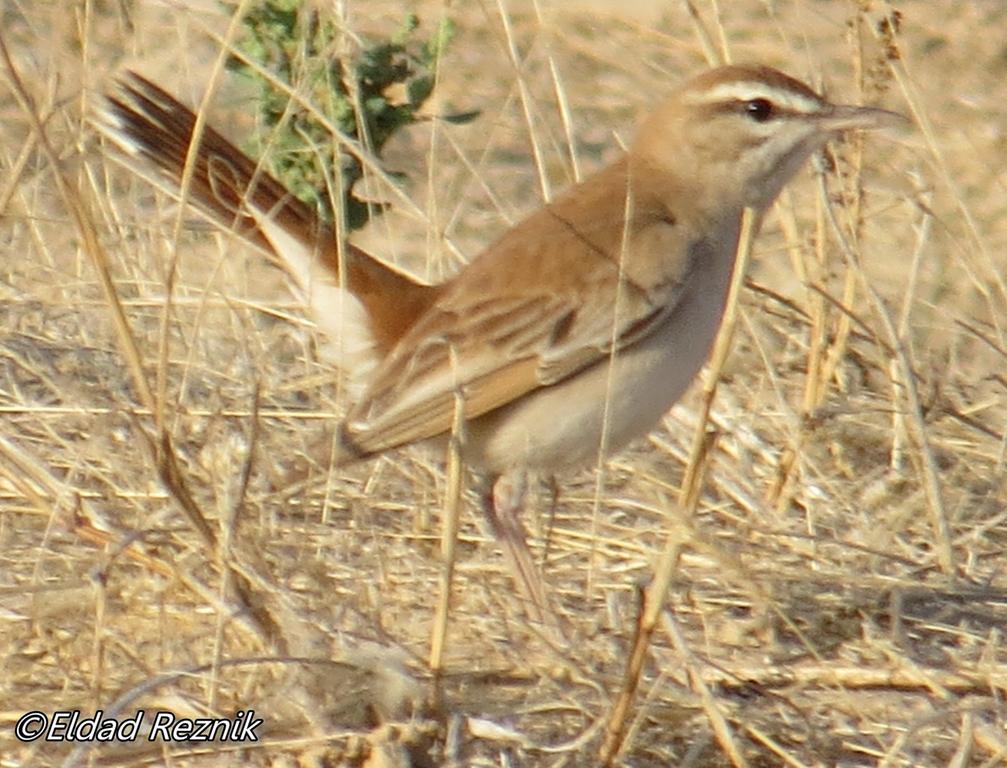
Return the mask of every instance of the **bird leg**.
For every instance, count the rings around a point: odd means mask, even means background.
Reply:
[[[494,476],[489,479],[482,493],[482,509],[495,537],[500,543],[518,591],[523,599],[528,616],[534,622],[544,624],[554,629],[559,629],[559,622],[550,607],[547,592],[541,574],[527,543],[527,532],[520,518],[527,492],[527,474],[523,472]]]

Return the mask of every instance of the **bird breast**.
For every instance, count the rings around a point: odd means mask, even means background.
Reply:
[[[601,451],[610,456],[636,437],[647,433],[686,391],[706,361],[720,325],[736,249],[737,227],[715,240],[696,241],[692,246],[687,281],[675,306],[650,334],[588,369],[470,422],[465,439],[465,459],[473,466],[496,474],[528,466],[547,472],[572,467],[584,467],[597,462]]]

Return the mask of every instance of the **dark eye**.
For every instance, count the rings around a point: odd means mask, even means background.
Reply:
[[[762,123],[770,119],[774,113],[774,105],[768,100],[764,98],[755,98],[745,101],[743,105],[744,110],[749,117],[757,122]]]

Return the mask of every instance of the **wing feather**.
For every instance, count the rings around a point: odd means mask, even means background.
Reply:
[[[626,188],[626,163],[616,163],[512,229],[459,274],[402,338],[374,372],[370,385],[344,422],[345,432],[363,456],[451,431],[457,396],[462,397],[465,419],[471,420],[512,403],[536,389],[555,385],[649,335],[674,311],[694,265],[690,249],[681,249],[682,233],[672,231],[678,225],[659,201],[639,200],[634,208],[628,243],[624,243],[624,205],[613,204],[612,195]]]
[[[465,420],[470,420],[510,403],[537,388],[553,385],[611,356],[613,340],[617,351],[649,334],[673,308],[676,300],[654,302],[643,297],[622,302],[617,332],[613,332],[614,301],[599,294],[590,302],[583,302],[584,297],[535,296],[530,298],[482,302],[464,314],[466,322],[460,324],[454,311],[438,316],[439,322],[427,321],[452,331],[429,335],[423,343],[390,358],[377,370],[374,384],[349,417],[346,424],[356,447],[367,454],[426,439],[450,431],[458,394],[462,397]],[[563,326],[562,340],[557,342],[555,330]],[[476,328],[483,332],[473,335],[466,331]]]

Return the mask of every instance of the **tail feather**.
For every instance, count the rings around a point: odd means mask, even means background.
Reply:
[[[280,225],[307,243],[315,243],[320,233],[318,218],[309,206],[293,196],[278,182],[212,127],[204,126],[200,135],[198,151],[194,154],[189,193],[192,202],[219,222],[270,253],[275,250],[260,229],[257,220],[249,214],[251,208],[268,213]],[[119,82],[120,95],[108,96],[103,131],[121,148],[150,162],[176,184],[182,179],[196,123],[196,115],[171,95],[147,79],[131,72]]]
[[[341,257],[346,273],[339,276],[340,253],[332,230],[321,221],[312,207],[293,196],[286,188],[211,126],[202,126],[195,152],[190,152],[197,121],[195,113],[157,85],[131,71],[119,83],[117,94],[108,96],[99,129],[124,151],[143,158],[162,172],[172,184],[180,185],[188,162],[192,162],[187,199],[223,226],[277,259],[291,273],[312,309],[317,323],[336,343],[327,347],[325,356],[357,377],[387,352],[437,298],[439,291],[389,267],[357,247],[346,243]]]

